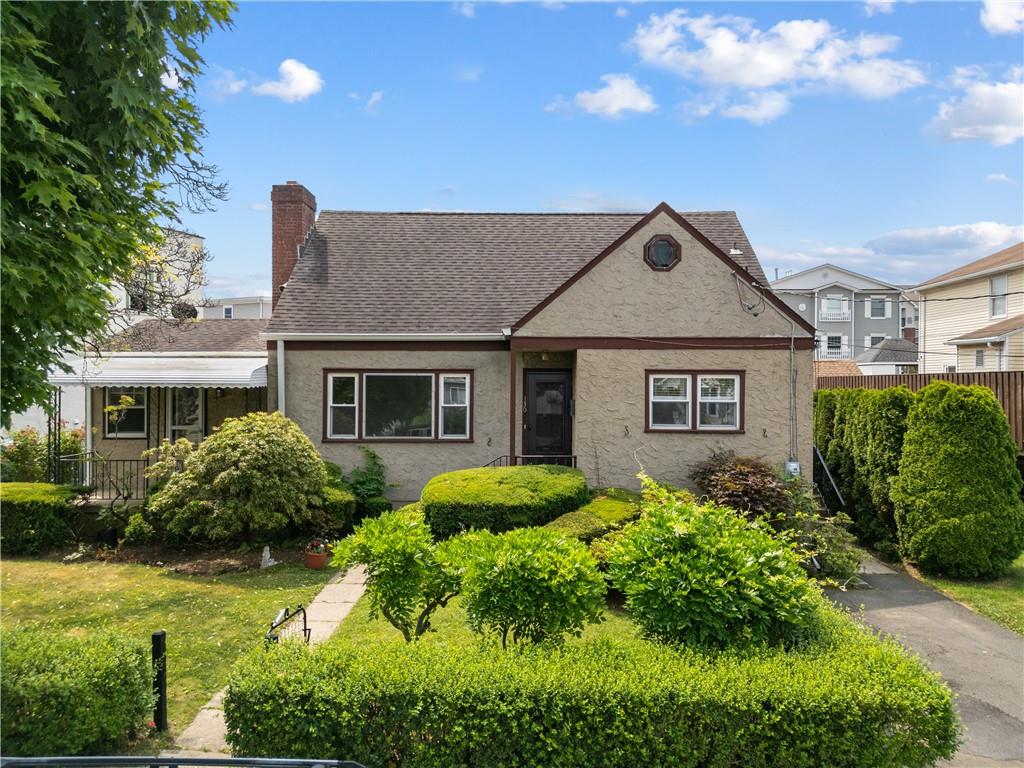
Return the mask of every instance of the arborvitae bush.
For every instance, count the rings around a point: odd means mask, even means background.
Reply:
[[[899,472],[907,415],[914,400],[914,395],[905,385],[880,390],[866,403],[867,423],[866,481],[872,504],[884,529],[895,542],[897,534],[890,491],[892,481]]]
[[[1016,451],[1005,415],[991,390],[980,386],[960,386],[939,380],[921,390],[909,411],[898,477],[893,484],[892,491],[900,551],[926,571],[961,577],[994,577],[1002,574],[1024,548],[1024,506],[1020,498],[1022,480],[1015,463]]]
[[[813,437],[815,446],[821,451],[823,455],[827,455],[828,449],[833,437],[835,415],[836,397],[836,390],[815,390],[814,395],[813,428]]]
[[[884,531],[879,523],[871,499],[867,483],[862,473],[858,471],[857,455],[864,451],[863,436],[864,430],[863,415],[864,403],[873,394],[863,389],[844,389],[834,391],[834,416],[832,437],[825,458],[844,498],[846,511],[853,521],[852,530],[858,538],[869,544],[874,544],[885,537]]]

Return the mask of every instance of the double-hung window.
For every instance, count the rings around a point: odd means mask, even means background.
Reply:
[[[887,316],[887,308],[888,302],[886,298],[882,296],[871,296],[867,302],[865,307],[866,311],[866,317],[874,319],[885,319]]]
[[[324,440],[470,440],[472,435],[471,376],[470,372],[381,370],[377,371],[327,371],[325,377],[325,409]]]
[[[1006,316],[1007,312],[1008,274],[1002,274],[990,278],[989,284],[990,286],[990,316],[994,318]]]
[[[741,372],[711,372],[647,371],[647,431],[739,431],[743,430],[742,417],[743,377]]]
[[[109,438],[146,438],[147,412],[146,388],[126,388],[110,387],[105,390],[104,414],[105,436]]]

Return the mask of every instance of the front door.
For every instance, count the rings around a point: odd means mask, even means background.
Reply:
[[[523,445],[527,463],[572,464],[572,371],[564,370],[536,369],[524,371],[524,396],[525,402],[523,428],[524,432]]]

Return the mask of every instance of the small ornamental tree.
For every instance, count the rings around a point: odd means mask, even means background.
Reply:
[[[185,458],[183,470],[168,477],[165,485],[150,500],[151,509],[171,534],[179,537],[215,541],[273,537],[281,535],[291,526],[304,526],[310,521],[311,509],[321,504],[326,478],[323,463],[314,445],[295,423],[281,414],[251,413],[243,417],[228,419]]]
[[[401,632],[407,643],[416,640],[431,629],[430,619],[435,610],[446,605],[459,591],[458,569],[449,564],[444,556],[443,545],[436,544],[419,505],[410,505],[401,509],[364,520],[349,537],[334,545],[332,565],[346,570],[355,565],[364,565],[367,573],[366,586],[370,601],[370,618],[382,616]]]
[[[472,532],[451,540],[447,545],[458,552],[463,565],[462,584],[467,616],[471,628],[481,634],[494,633],[499,637],[503,648],[511,641],[518,643],[561,642],[567,634],[578,637],[587,625],[601,621],[606,587],[595,558],[584,544],[547,528],[534,527],[517,529],[498,535],[487,532]]]
[[[899,473],[891,488],[901,554],[928,572],[937,572],[956,577],[992,578],[1001,575],[1024,549],[1024,508],[1020,496],[1022,481],[1015,462],[1016,452],[1006,417],[990,388],[978,386],[960,386],[939,380],[920,390],[908,416]]]

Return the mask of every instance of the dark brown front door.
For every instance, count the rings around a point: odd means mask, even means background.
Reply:
[[[527,463],[554,463],[571,465],[572,443],[572,373],[567,370],[538,369],[524,371],[524,386],[525,408],[523,427],[524,431],[524,453],[533,458],[527,459]]]

